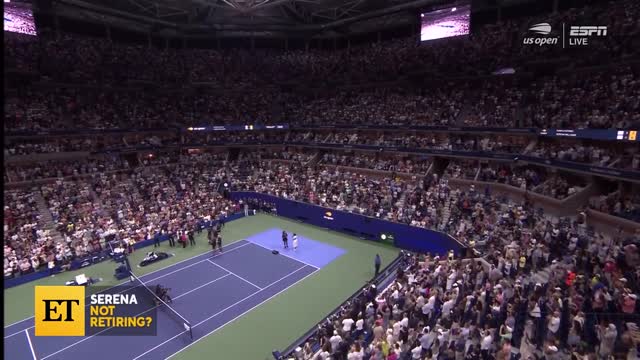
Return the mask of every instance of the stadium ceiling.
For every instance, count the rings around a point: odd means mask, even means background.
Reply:
[[[164,36],[205,37],[217,36],[226,37],[240,36],[269,37],[315,37],[336,36],[413,23],[417,22],[416,10],[436,4],[442,4],[442,0],[228,0],[53,0],[52,9],[54,14],[64,17],[107,24],[111,26]]]

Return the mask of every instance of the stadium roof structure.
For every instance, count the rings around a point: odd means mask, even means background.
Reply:
[[[107,24],[111,26],[152,33],[163,36],[198,37],[218,36],[223,37],[331,37],[417,23],[416,10],[443,2],[435,0],[108,0],[53,0],[51,10],[56,15],[68,18]]]

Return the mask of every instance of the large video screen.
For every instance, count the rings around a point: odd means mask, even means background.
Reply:
[[[457,36],[468,35],[470,31],[471,4],[454,6],[421,14],[421,41],[426,41]]]
[[[5,0],[4,5],[4,31],[9,32],[19,33],[37,36],[35,23],[32,8],[30,4],[9,2]]]

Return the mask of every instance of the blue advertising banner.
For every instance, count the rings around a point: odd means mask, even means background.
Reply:
[[[252,192],[231,192],[231,198],[235,200],[248,199],[260,200],[275,204],[278,216],[282,216],[339,232],[373,241],[380,241],[381,235],[392,236],[396,247],[406,250],[436,254],[445,255],[452,249],[456,255],[464,254],[466,247],[451,236],[440,232],[387,221],[352,213],[322,207],[306,203],[289,200],[270,195]]]

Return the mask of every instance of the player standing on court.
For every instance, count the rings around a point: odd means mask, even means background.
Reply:
[[[286,250],[288,247],[288,235],[285,230],[284,232],[283,230],[282,237],[283,245]]]
[[[211,228],[208,233],[208,242],[212,247],[212,251],[215,255],[216,251],[216,233],[215,231],[211,231]]]
[[[298,246],[298,238],[296,234],[294,233],[292,237],[293,247],[294,251],[296,251]]]
[[[223,250],[222,247],[222,238],[221,234],[218,234],[217,240],[217,244],[218,250],[221,254]]]

